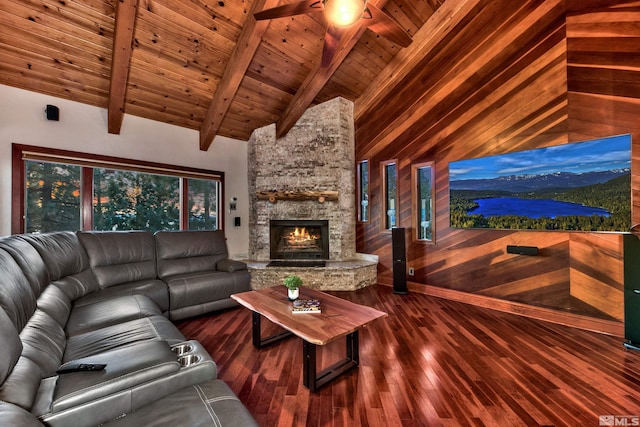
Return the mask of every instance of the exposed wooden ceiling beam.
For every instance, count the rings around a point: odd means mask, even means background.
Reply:
[[[253,17],[254,13],[269,8],[277,6],[280,0],[257,0],[253,4],[248,17],[219,84],[218,88],[203,120],[200,130],[200,149],[204,151],[208,150],[219,129],[221,124],[227,113],[259,45],[270,21],[258,21]]]
[[[329,66],[325,67],[321,67],[320,57],[315,67],[305,80],[292,100],[289,104],[276,124],[276,137],[279,138],[285,135],[294,125],[311,104],[321,90],[341,64],[348,54],[358,41],[367,29],[365,20],[360,20],[358,25],[355,25],[347,29],[343,34],[341,38],[335,54]],[[388,0],[371,0],[369,3],[382,9]]]
[[[129,72],[129,67],[132,50],[132,46],[135,22],[137,13],[138,0],[118,0],[116,12],[113,47],[108,106],[108,132],[112,134],[119,134],[121,129],[124,113],[125,98]]]

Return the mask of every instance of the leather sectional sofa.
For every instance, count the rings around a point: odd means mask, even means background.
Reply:
[[[0,238],[0,426],[166,426],[254,426],[255,420],[225,383],[217,379],[217,366],[199,342],[186,339],[171,321],[233,306],[230,294],[250,290],[250,277],[244,263],[228,259],[223,231],[136,232],[61,232],[37,235],[16,235]]]

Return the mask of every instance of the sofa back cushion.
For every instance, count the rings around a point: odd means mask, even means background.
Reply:
[[[91,231],[93,232],[78,232],[78,237],[85,249],[89,258],[89,262],[100,288],[104,288],[125,283],[157,278],[155,256],[155,249],[153,235],[147,231],[127,231],[105,232]]]
[[[100,290],[97,280],[91,268],[87,268],[87,269],[79,273],[63,277],[57,280],[52,282],[52,284],[63,290],[71,301],[75,301],[83,297],[96,291]]]
[[[22,330],[36,309],[36,298],[32,288],[28,280],[18,265],[10,254],[4,250],[0,248],[0,306],[18,331]]]
[[[63,354],[66,346],[66,337],[62,326],[52,317],[38,308],[19,335],[23,347],[22,356],[27,358],[36,364],[40,371],[40,377],[45,378],[50,377],[55,375],[56,371],[62,363]]]
[[[48,286],[43,292],[37,300],[37,309],[47,314],[58,323],[60,327],[65,328],[67,324],[71,311],[73,305],[72,300],[67,293],[57,286]]]
[[[51,282],[83,271],[89,267],[87,256],[75,233],[71,232],[52,232],[54,233],[22,235],[22,237],[34,246],[44,261],[49,273]]]
[[[224,232],[220,230],[214,231],[160,231],[155,234],[158,271],[158,276],[162,279],[181,274],[209,271],[215,271],[217,262],[228,257],[226,242]]]
[[[2,338],[0,344],[0,400],[15,404],[25,409],[30,410],[38,390],[41,380],[41,369],[31,360],[21,355],[23,351],[23,346],[14,324],[7,314],[0,307],[0,334]],[[0,417],[0,425],[11,425],[10,420]]]
[[[12,370],[20,356],[22,349],[22,345],[17,331],[14,325],[2,308],[0,308],[0,335],[2,338],[2,345],[0,345],[0,384],[2,384]]]
[[[0,238],[0,247],[8,252],[18,264],[29,281],[35,296],[38,297],[50,282],[50,278],[49,273],[44,261],[36,249],[30,244],[20,235],[13,235]]]

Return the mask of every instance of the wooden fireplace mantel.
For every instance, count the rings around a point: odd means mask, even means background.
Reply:
[[[256,192],[256,197],[260,200],[267,200],[274,204],[279,200],[299,201],[306,200],[318,200],[318,202],[323,203],[330,200],[333,201],[338,201],[338,191],[275,191],[260,191]]]

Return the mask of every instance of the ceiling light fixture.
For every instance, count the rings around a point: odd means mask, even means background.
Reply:
[[[323,0],[323,4],[326,16],[329,22],[330,22],[337,26],[342,27],[350,26],[359,20],[363,16],[366,6],[367,0]]]

